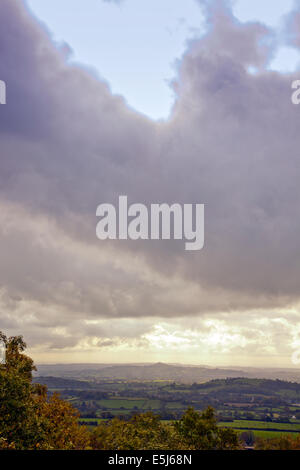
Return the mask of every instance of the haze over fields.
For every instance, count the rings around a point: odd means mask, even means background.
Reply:
[[[233,368],[229,369],[225,368],[211,368],[203,366],[188,366],[176,364],[171,364],[157,363],[155,364],[69,364],[38,365],[36,376],[41,377],[51,376],[55,377],[79,379],[90,380],[102,380],[106,379],[121,380],[128,380],[153,381],[158,380],[191,383],[195,382],[200,383],[215,379],[222,379],[238,377],[273,379],[278,379],[300,383],[300,369],[254,368]]]

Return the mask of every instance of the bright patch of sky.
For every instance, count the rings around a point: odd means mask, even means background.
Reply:
[[[120,2],[97,0],[27,0],[27,4],[32,11],[46,26],[51,33],[54,40],[59,43],[66,42],[73,50],[71,61],[93,68],[101,77],[108,81],[113,93],[123,95],[131,107],[153,119],[163,119],[168,117],[175,98],[169,84],[176,73],[176,59],[180,58],[184,52],[188,39],[201,35],[204,30],[203,17],[196,0],[125,0]],[[293,0],[237,0],[234,7],[234,13],[242,21],[260,20],[270,26],[279,28],[281,17],[292,9]],[[300,55],[294,48],[281,47],[269,68],[285,72],[293,71],[300,60]]]

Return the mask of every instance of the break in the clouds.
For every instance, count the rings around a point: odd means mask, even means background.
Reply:
[[[214,354],[217,361],[224,354],[230,358],[251,356],[255,362],[287,363],[296,341],[295,325],[299,319],[300,240],[299,131],[300,108],[291,104],[291,83],[300,73],[284,74],[267,70],[277,43],[276,33],[260,23],[241,24],[233,16],[226,2],[198,2],[206,11],[207,31],[204,36],[191,42],[178,66],[178,75],[172,85],[177,96],[170,120],[156,123],[129,109],[122,97],[112,95],[108,86],[79,67],[67,65],[64,57],[18,0],[2,0],[0,7],[0,78],[7,83],[7,104],[0,107],[0,198],[0,286],[1,328],[11,333],[23,333],[34,348],[37,360],[121,360],[162,358],[166,360],[178,359],[178,347],[183,361],[203,362]],[[95,233],[97,204],[104,202],[116,203],[119,194],[127,194],[131,203],[202,203],[206,204],[205,247],[201,252],[186,253],[178,241],[98,242]],[[286,20],[296,28],[286,40],[299,47],[297,22],[300,14],[296,11]],[[285,334],[278,340],[278,331]]]

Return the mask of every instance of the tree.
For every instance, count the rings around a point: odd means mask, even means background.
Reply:
[[[162,423],[159,416],[155,416],[151,411],[146,413],[134,415],[129,421],[123,421],[117,418],[113,419],[108,423],[102,423],[92,432],[91,441],[91,448],[99,450],[155,450],[182,449],[180,442],[172,426]]]
[[[297,437],[294,437],[282,435],[278,438],[268,439],[261,439],[263,438],[258,439],[255,446],[255,450],[300,450],[300,434],[298,434]]]
[[[18,448],[27,448],[31,446],[33,441],[33,434],[38,433],[38,428],[35,415],[36,409],[36,404],[33,398],[33,393],[31,382],[31,374],[34,369],[32,360],[21,352],[27,347],[21,336],[7,338],[4,334],[0,332],[0,340],[4,348],[4,362],[0,367],[0,436],[6,445]]]
[[[101,450],[183,450],[206,449],[238,449],[240,446],[236,432],[230,429],[222,429],[218,428],[213,408],[209,408],[204,412],[201,415],[192,408],[189,408],[180,420],[173,425],[162,423],[159,417],[150,412],[133,416],[129,421],[122,421],[116,418],[107,423],[102,423],[92,432],[91,441],[91,448]]]
[[[78,424],[80,413],[67,402],[61,399],[58,394],[53,394],[48,401],[45,391],[39,398],[39,405],[37,411],[37,415],[40,425],[40,433],[42,436],[42,441],[36,446],[39,448],[61,450],[77,450],[89,448],[90,442],[90,436],[86,428]]]
[[[89,436],[88,431],[77,424],[79,413],[56,395],[47,400],[47,387],[32,383],[32,371],[36,369],[32,360],[22,352],[26,349],[26,344],[21,336],[7,337],[0,331],[0,341],[4,348],[4,362],[0,366],[0,448],[11,448],[23,450],[32,449],[81,449],[89,446]]]
[[[212,407],[208,407],[205,411],[200,414],[191,407],[184,413],[181,420],[175,423],[175,428],[184,443],[186,444],[187,448],[196,450],[237,449],[240,447],[237,434],[233,429],[222,429],[217,426],[217,422],[214,410]]]

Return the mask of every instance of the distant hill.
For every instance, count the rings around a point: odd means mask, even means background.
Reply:
[[[249,410],[253,410],[259,406],[263,409],[270,408],[281,409],[281,415],[284,411],[284,406],[300,403],[300,384],[298,383],[279,380],[244,378],[228,378],[230,379],[215,380],[200,384],[192,384],[191,387],[193,389],[198,400],[206,399],[211,403],[222,404],[232,409],[243,408],[247,406]],[[290,410],[285,412],[289,414]]]
[[[199,392],[204,394],[208,394],[212,397],[224,397],[225,393],[233,397],[237,395],[248,396],[253,396],[257,395],[262,396],[277,396],[291,399],[300,400],[300,383],[290,382],[279,380],[262,379],[244,378],[228,378],[230,379],[214,380],[200,384],[194,384],[193,388]]]
[[[224,369],[174,365],[170,365],[162,363],[147,365],[117,365],[105,366],[90,365],[87,367],[84,365],[77,365],[49,366],[43,365],[38,367],[38,376],[44,376],[44,374],[55,376],[90,379],[113,379],[136,380],[144,381],[147,380],[167,380],[190,383],[195,382],[204,382],[216,378],[239,377],[248,375],[241,370]]]
[[[294,369],[256,368],[214,368],[203,366],[190,366],[175,364],[156,363],[156,364],[70,364],[44,365],[39,365],[37,375],[42,376],[61,377],[65,379],[85,380],[100,380],[109,379],[138,380],[142,381],[149,380],[169,380],[178,382],[191,383],[195,382],[200,383],[215,379],[221,379],[243,377],[252,378],[278,379],[287,381],[300,382],[300,369]]]
[[[244,374],[242,371],[203,368],[168,365],[163,363],[157,363],[157,364],[142,366],[114,366],[104,369],[98,376],[115,379],[119,378],[139,380],[169,380],[181,382],[194,382],[192,381],[200,382],[214,378],[238,377]]]
[[[90,389],[91,387],[90,383],[73,379],[67,379],[59,377],[45,376],[42,376],[38,377],[34,377],[33,380],[34,383],[38,383],[44,385],[45,385],[50,389],[79,389],[83,390],[86,389]]]

